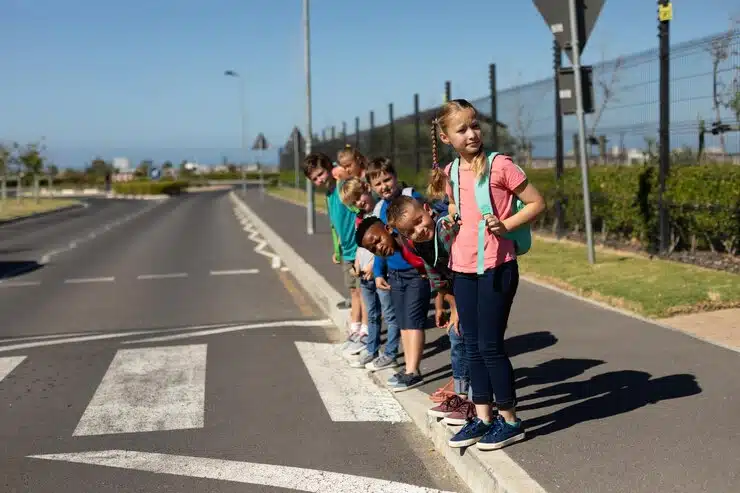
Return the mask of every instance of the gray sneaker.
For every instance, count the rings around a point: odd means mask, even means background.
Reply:
[[[381,370],[387,368],[394,368],[399,366],[399,365],[395,358],[385,354],[381,354],[381,355],[365,365],[366,370],[375,371]]]
[[[396,385],[401,377],[406,374],[405,373],[405,368],[402,368],[401,370],[390,377],[388,378],[387,383],[390,386]]]
[[[361,335],[360,331],[356,331],[350,333],[345,341],[341,344],[340,349],[341,351],[345,351],[351,344],[356,342],[360,339]]]
[[[354,341],[349,343],[344,350],[343,354],[347,357],[352,356],[359,354],[362,350],[366,348],[367,342],[367,335],[363,335]]]
[[[350,361],[350,367],[355,368],[366,368],[369,363],[376,359],[374,355],[369,353],[367,349],[363,349],[360,353],[357,358]]]

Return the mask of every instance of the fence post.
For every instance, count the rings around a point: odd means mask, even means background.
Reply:
[[[336,138],[336,129],[334,125],[332,125],[331,130],[331,141],[333,142]]]
[[[451,81],[445,81],[445,86],[444,101],[445,103],[451,100]]]
[[[555,223],[555,234],[559,239],[562,234],[564,226],[564,210],[562,200],[562,177],[564,170],[564,147],[563,124],[563,118],[560,98],[559,77],[559,73],[562,66],[562,50],[556,39],[553,43],[554,63],[554,90],[555,108],[556,160],[555,164],[556,184],[556,195],[555,210],[556,214]],[[573,149],[577,149],[576,145]]]
[[[496,71],[496,67],[495,63],[489,64],[489,79],[491,103],[491,108],[490,108],[492,124],[491,139],[491,145],[493,150],[499,150],[498,128],[497,113],[497,94]]]
[[[374,111],[370,111],[369,114],[369,142],[367,147],[367,151],[371,154],[375,153],[374,152],[374,132],[375,128],[374,120],[375,122],[374,115]]]
[[[659,108],[660,117],[659,130],[659,226],[660,240],[659,244],[660,252],[666,254],[669,248],[669,212],[665,202],[665,196],[666,182],[670,166],[670,81],[669,77],[670,65],[670,48],[669,39],[671,15],[669,0],[658,0],[659,32],[659,56],[660,62],[659,91],[660,95]]]
[[[342,124],[342,128],[343,144],[346,145],[347,143],[347,125],[346,121],[343,121]]]
[[[415,158],[415,166],[417,175],[421,169],[421,147],[420,124],[419,94],[417,92],[414,96],[414,114],[415,136],[414,148]]]
[[[354,147],[359,149],[360,143],[360,118],[356,116],[355,121],[355,143]]]
[[[396,149],[395,144],[395,131],[394,114],[394,110],[393,103],[389,103],[388,107],[389,113],[389,135],[390,157],[391,161],[395,164],[396,157],[395,152]]]

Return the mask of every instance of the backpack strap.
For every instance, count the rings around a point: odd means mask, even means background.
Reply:
[[[459,158],[455,158],[451,165],[449,176],[449,180],[452,186],[453,195],[453,199],[458,209],[458,215],[460,210],[459,183]]]
[[[490,175],[493,161],[498,154],[496,151],[489,154],[487,161],[488,166],[484,173],[475,184],[474,192],[477,205],[482,217],[478,224],[477,272],[478,275],[483,274],[485,268],[484,263],[485,259],[484,254],[485,241],[487,233],[486,220],[486,216],[490,215],[494,213],[490,195]]]
[[[372,213],[373,216],[380,218],[380,215],[384,201],[382,199],[377,201],[373,210]]]
[[[412,187],[404,187],[402,191],[402,195],[412,197],[413,195],[414,188]]]

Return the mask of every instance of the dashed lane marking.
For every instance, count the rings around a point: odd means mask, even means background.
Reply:
[[[188,277],[188,273],[167,273],[165,274],[146,274],[137,276],[138,281],[139,280],[164,279],[177,278],[183,278]]]
[[[235,269],[233,270],[214,270],[210,271],[210,275],[213,276],[236,275],[241,275],[258,274],[260,269]]]
[[[71,284],[94,283],[107,283],[115,281],[115,277],[99,277],[95,278],[76,278],[63,280],[65,284]]]

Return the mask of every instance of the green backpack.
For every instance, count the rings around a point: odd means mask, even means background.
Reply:
[[[495,213],[491,202],[489,186],[490,180],[489,178],[494,159],[499,153],[493,152],[488,155],[488,167],[487,171],[476,184],[475,197],[480,213],[484,216]],[[530,224],[524,224],[515,230],[506,232],[502,237],[514,241],[516,255],[524,255],[530,250],[532,242],[531,228]],[[487,229],[485,219],[481,219],[478,224],[477,274],[482,274],[484,270],[484,245]],[[450,173],[450,180],[453,190],[454,200],[459,210],[460,206],[459,181],[459,158],[455,158],[451,166]],[[515,195],[512,200],[512,215],[520,211],[526,205]]]

